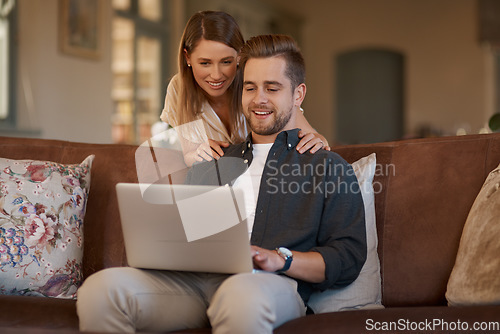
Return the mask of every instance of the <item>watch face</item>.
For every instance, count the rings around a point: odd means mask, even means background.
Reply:
[[[288,257],[292,257],[293,256],[292,252],[288,249],[284,247],[280,247],[279,250],[281,253]]]

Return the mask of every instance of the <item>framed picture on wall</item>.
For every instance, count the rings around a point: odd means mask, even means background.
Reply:
[[[65,54],[96,60],[100,58],[101,52],[101,2],[98,0],[59,0],[59,42],[60,50]]]

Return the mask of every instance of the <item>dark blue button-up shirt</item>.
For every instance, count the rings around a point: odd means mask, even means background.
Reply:
[[[297,128],[279,134],[269,152],[262,175],[251,238],[251,244],[268,249],[283,247],[302,252],[313,251],[321,253],[326,265],[324,282],[314,284],[298,280],[298,291],[306,303],[314,289],[340,288],[352,283],[357,277],[366,259],[366,233],[364,207],[357,179],[351,166],[336,153],[322,150],[313,154],[309,152],[301,154],[295,148],[299,141]],[[191,184],[220,185],[230,184],[248,168],[253,160],[251,134],[244,143],[229,146],[219,160],[194,165],[188,174],[187,182]]]

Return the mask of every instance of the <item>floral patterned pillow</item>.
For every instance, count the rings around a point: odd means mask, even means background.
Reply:
[[[76,292],[82,281],[81,265],[83,253],[83,224],[90,184],[90,168],[95,155],[90,155],[80,164],[68,165],[44,161],[0,159],[0,294],[54,297],[76,299]]]

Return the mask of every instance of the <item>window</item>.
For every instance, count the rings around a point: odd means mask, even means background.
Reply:
[[[112,97],[114,105],[112,137],[115,143],[139,144],[151,137],[151,126],[158,121],[162,109],[164,92],[166,85],[166,61],[167,27],[164,6],[168,3],[161,0],[113,0],[113,6],[115,13],[112,25],[112,64],[113,82]]]
[[[16,12],[15,11],[15,0],[0,0],[0,128],[13,128],[15,125],[14,100],[14,73],[15,47],[14,43],[15,23]]]

